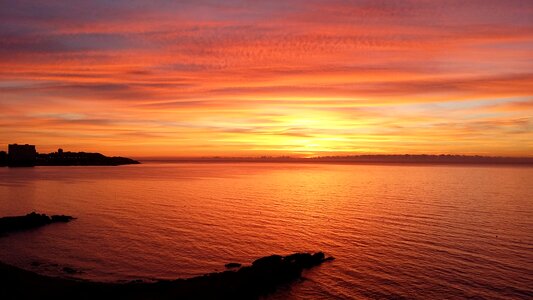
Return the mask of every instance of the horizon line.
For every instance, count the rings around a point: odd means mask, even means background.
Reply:
[[[306,160],[331,159],[346,159],[369,158],[383,158],[387,157],[392,158],[422,157],[429,158],[466,158],[489,159],[511,159],[515,160],[522,159],[533,159],[533,155],[526,156],[500,155],[464,154],[438,153],[440,154],[419,153],[415,154],[411,153],[349,153],[330,155],[308,155],[294,153],[290,154],[270,155],[263,154],[253,155],[194,155],[190,156],[178,155],[126,155],[135,159],[151,161],[152,160],[230,160],[283,160]],[[99,153],[112,156],[124,156],[124,154],[115,153],[111,154],[92,150],[66,150],[65,152]],[[25,145],[38,146],[34,144],[18,143],[8,143],[8,145]],[[43,152],[42,154],[55,153],[53,152]],[[0,149],[0,152],[8,152]],[[60,150],[62,146],[57,146]]]
[[[413,154],[409,153],[399,154],[382,154],[373,153],[371,154],[356,154],[334,155],[299,156],[295,155],[258,155],[252,156],[212,155],[190,156],[132,156],[133,158],[142,159],[155,159],[153,160],[162,159],[207,159],[291,159],[302,160],[325,159],[348,158],[377,157],[442,157],[485,158],[500,158],[523,159],[533,159],[533,155],[529,156],[490,155],[470,154],[444,154],[446,153],[438,154]]]

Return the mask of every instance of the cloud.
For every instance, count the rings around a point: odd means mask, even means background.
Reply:
[[[436,151],[523,154],[531,153],[531,143],[523,142],[530,130],[533,58],[533,5],[527,1],[414,1],[316,1],[166,1],[3,1],[0,6],[0,122],[4,129],[0,134],[0,141],[25,139],[60,144],[77,132],[81,138],[78,145],[97,145],[122,151],[151,151],[144,144],[154,145],[154,151],[185,153],[216,151],[281,151],[298,153],[318,151],[432,152]],[[185,149],[173,147],[177,142],[187,141]]]

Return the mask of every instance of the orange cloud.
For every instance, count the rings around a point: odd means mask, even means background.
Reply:
[[[458,153],[500,155],[529,155],[533,154],[531,126],[533,87],[533,38],[532,5],[526,1],[422,1],[305,1],[255,2],[244,5],[238,1],[210,2],[180,1],[145,4],[72,1],[68,3],[3,1],[0,6],[0,143],[36,143],[43,152],[61,146],[75,150],[99,151],[134,156],[262,155],[266,154],[307,155],[326,153]]]

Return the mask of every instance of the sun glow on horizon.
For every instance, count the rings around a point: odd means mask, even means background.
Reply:
[[[533,114],[533,6],[530,2],[474,1],[444,5],[427,1],[391,1],[384,3],[361,1],[301,1],[257,2],[246,6],[237,0],[220,3],[156,2],[139,6],[120,2],[114,3],[71,1],[67,3],[3,1],[0,7],[0,144],[16,143],[34,143],[44,152],[59,148],[135,156],[203,156],[216,155],[239,156],[283,155],[301,156],[381,153],[506,155],[511,156],[530,156],[533,152],[532,118]]]

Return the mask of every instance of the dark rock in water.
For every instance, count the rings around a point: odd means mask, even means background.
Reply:
[[[260,258],[254,261],[252,264],[253,267],[259,267],[270,266],[281,263],[281,262],[283,259],[283,257],[279,255],[270,255],[272,256],[268,256]]]
[[[36,261],[32,261],[31,264],[31,266],[36,267],[40,266],[43,264],[40,262]]]
[[[131,281],[126,283],[103,283],[63,278],[57,278],[40,275],[0,263],[0,295],[5,296],[9,299],[32,299],[36,298],[53,299],[141,299],[257,299],[276,290],[280,286],[286,285],[300,278],[303,269],[319,265],[328,260],[322,252],[312,253],[297,253],[287,256],[273,255],[261,258],[253,262],[251,266],[244,266],[236,271],[228,271],[213,273],[187,279],[165,280],[154,282]],[[72,274],[77,270],[62,268],[66,273]]]
[[[105,283],[44,276],[0,263],[0,299],[34,299],[38,298],[51,299],[170,299],[256,299],[300,278],[303,270],[319,265],[333,257],[326,258],[323,252],[312,253],[297,253],[286,256],[272,255],[257,259],[249,266],[244,266],[235,271],[228,271],[212,273],[187,279],[167,280],[152,282],[133,281],[126,283]],[[57,215],[50,217],[43,214],[31,213],[25,216],[0,218],[0,233],[39,227],[56,222],[67,222],[73,219],[71,216]],[[70,267],[62,267],[63,272],[72,275],[80,272]],[[229,263],[225,267],[239,267],[239,263]]]
[[[51,217],[51,221],[54,222],[68,222],[74,219],[72,216],[62,215],[52,215]]]
[[[323,261],[325,257],[325,254],[322,252],[318,252],[312,255],[312,260],[315,261]]]
[[[322,252],[318,252],[313,254],[307,253],[296,253],[285,257],[285,260],[292,263],[297,262],[304,268],[309,268],[317,265],[325,261],[325,254]]]
[[[20,216],[6,217],[0,218],[0,234],[9,232],[14,231],[30,229],[39,227],[47,225],[52,223],[59,222],[68,222],[74,218],[70,216],[58,215],[50,217],[44,214],[40,214],[33,212],[24,216]]]
[[[242,266],[243,265],[239,263],[235,263],[233,262],[234,263],[229,263],[225,264],[225,267],[229,269],[238,268]]]

